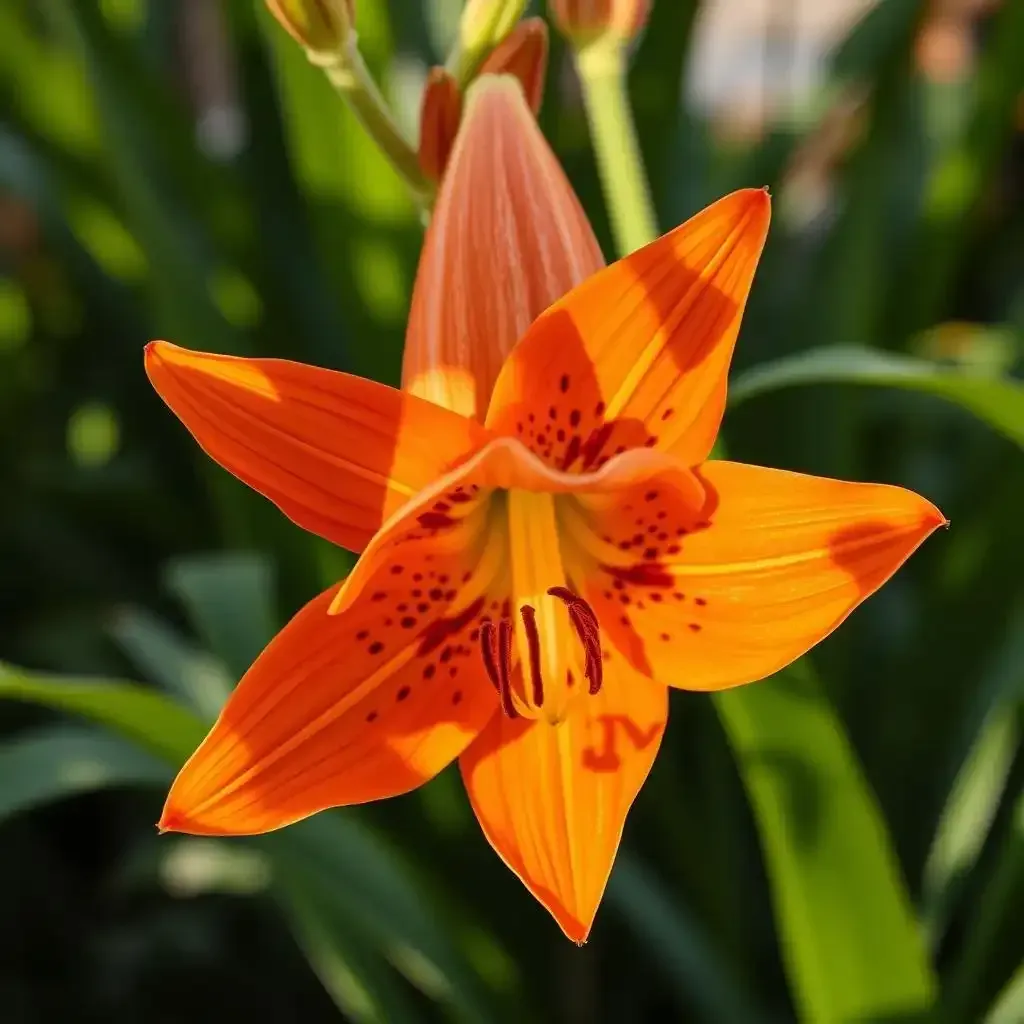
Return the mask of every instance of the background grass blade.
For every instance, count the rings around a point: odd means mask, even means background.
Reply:
[[[851,346],[834,346],[809,351],[753,368],[740,375],[732,384],[729,395],[730,404],[736,406],[755,396],[786,387],[824,383],[845,383],[900,388],[931,394],[964,408],[1019,445],[1024,446],[1024,385],[1013,379],[988,376],[920,359]]]
[[[169,782],[171,772],[166,764],[119,738],[90,729],[66,725],[56,725],[33,729],[22,733],[0,745],[0,821],[33,808],[103,788],[132,786],[161,787]]]
[[[161,694],[134,684],[106,680],[90,681],[32,673],[0,664],[0,698],[23,701],[78,715],[102,725],[176,767],[183,763],[207,731],[198,718]]]

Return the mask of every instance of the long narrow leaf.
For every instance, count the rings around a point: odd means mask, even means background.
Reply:
[[[783,953],[801,1019],[811,1024],[846,1024],[928,1012],[934,999],[935,983],[884,822],[836,714],[805,660],[767,682],[718,694],[715,702],[734,750],[760,830]]]
[[[124,786],[162,786],[168,782],[170,774],[167,765],[117,737],[79,726],[60,725],[43,727],[8,740],[0,746],[0,821],[21,812],[97,789]]]
[[[843,383],[901,388],[930,394],[956,404],[970,412],[1019,445],[1024,446],[1024,385],[1012,379],[986,376],[953,369],[925,360],[885,353],[853,346],[831,346],[802,353],[759,366],[739,376],[731,386],[729,398],[732,405],[737,405],[757,395],[790,386],[824,383]]]

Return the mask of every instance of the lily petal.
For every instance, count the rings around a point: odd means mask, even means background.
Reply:
[[[658,750],[667,719],[667,688],[632,672],[621,658],[613,655],[605,667],[605,682],[600,694],[584,697],[561,725],[498,716],[460,758],[460,767],[471,802],[485,835],[500,857],[550,912],[568,937],[581,944],[588,936],[616,854],[628,810],[647,777]]]
[[[537,319],[510,356],[496,384],[486,423],[500,433],[511,433],[531,415],[544,418],[554,408],[558,425],[571,427],[544,457],[567,469],[590,469],[619,451],[647,445],[671,453],[691,466],[705,459],[713,446],[724,408],[727,375],[745,304],[768,229],[771,201],[762,189],[746,189],[726,196],[668,234],[589,278]]]
[[[592,562],[584,587],[604,632],[637,669],[668,684],[689,690],[717,690],[761,679],[791,663],[839,625],[854,608],[886,582],[929,534],[946,522],[936,507],[919,495],[895,486],[846,482],[716,460],[695,471],[707,492],[705,507],[695,515],[691,504],[657,480],[623,493],[617,505],[589,508],[589,526],[574,524]]]
[[[362,378],[284,360],[240,358],[192,351],[164,342],[152,342],[146,349],[145,365],[152,384],[210,457],[272,501],[298,525],[352,551],[361,551],[385,518],[434,478],[480,444],[486,435],[476,423],[388,387]]]
[[[485,601],[478,590],[471,594],[461,579],[473,564],[468,552],[454,550],[428,563],[411,558],[382,567],[362,596],[344,615],[330,616],[327,611],[339,588],[333,587],[307,604],[269,645],[235,689],[210,733],[180,772],[171,789],[160,824],[162,829],[201,834],[253,834],[272,830],[329,807],[361,803],[403,793],[428,780],[449,764],[482,729],[498,708],[498,697],[484,674],[478,646],[470,639]]]
[[[472,524],[487,539],[481,542],[476,572],[497,579],[507,568],[505,537],[492,529],[490,501],[494,491],[516,489],[558,495],[585,496],[596,509],[616,503],[626,487],[641,488],[654,477],[672,490],[676,501],[696,515],[705,502],[704,487],[694,472],[664,453],[642,450],[627,452],[599,471],[579,475],[554,469],[516,438],[494,437],[454,469],[434,481],[398,510],[372,539],[330,608],[333,615],[345,610],[367,587],[372,576],[384,565],[408,551],[423,553],[422,557],[434,557],[433,552],[447,550],[451,544],[462,545],[462,531]]]
[[[511,76],[483,75],[468,90],[464,114],[426,237],[413,294],[404,358],[402,388],[463,415],[482,419],[503,361],[536,316],[604,263],[591,227],[562,170],[534,120],[519,82]]]

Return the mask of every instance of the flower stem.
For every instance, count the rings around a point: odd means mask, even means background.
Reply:
[[[400,130],[368,69],[358,48],[355,33],[352,33],[338,52],[329,54],[315,54],[307,51],[310,61],[321,67],[338,94],[346,101],[363,126],[413,194],[418,204],[428,209],[433,203],[433,187],[420,168],[416,151]]]
[[[583,88],[583,95],[603,188],[608,205],[617,248],[622,256],[657,238],[658,230],[628,97],[624,43],[611,32],[576,50],[576,64]]]

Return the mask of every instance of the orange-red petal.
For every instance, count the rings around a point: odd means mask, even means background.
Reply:
[[[620,449],[652,445],[694,466],[711,451],[723,412],[727,374],[744,307],[768,228],[771,201],[763,190],[747,189],[726,196],[668,234],[589,278],[538,318],[511,355],[497,381],[486,422],[499,433],[510,433],[532,416],[546,419],[551,409],[563,434],[545,457],[569,470],[594,468]]]
[[[459,759],[471,803],[489,842],[507,865],[550,912],[569,938],[582,943],[588,936],[616,854],[628,810],[644,782],[657,753],[667,719],[668,703],[666,687],[632,672],[622,659],[614,655],[606,664],[604,686],[597,696],[584,696],[561,725],[498,716]]]
[[[516,27],[490,54],[481,67],[481,74],[510,74],[519,79],[528,102],[535,115],[539,111],[543,96],[547,66],[549,43],[547,25],[542,18],[534,17],[522,20]]]
[[[640,670],[669,685],[692,690],[718,690],[766,677],[799,657],[841,623],[857,605],[888,580],[922,541],[946,520],[934,505],[915,493],[895,486],[852,483],[728,462],[708,462],[696,472],[708,494],[704,508],[695,514],[692,505],[656,479],[622,494],[619,504],[590,510],[588,527],[577,524],[591,562],[584,590],[596,613],[604,635]]]
[[[470,417],[483,418],[495,380],[511,348],[539,313],[604,263],[594,235],[566,177],[535,122],[516,78],[487,75],[474,82],[468,91],[464,114],[424,243],[412,301],[401,380],[406,390]]]
[[[443,176],[458,131],[462,108],[462,97],[455,78],[443,66],[430,69],[424,89],[421,105],[418,158],[421,169],[430,180],[439,181]]]
[[[268,498],[300,526],[351,550],[360,551],[385,519],[419,490],[480,444],[486,435],[477,424],[389,387],[362,378],[284,360],[240,358],[194,351],[155,341],[146,348],[145,366],[152,384],[210,457]]]
[[[471,638],[483,613],[484,597],[468,589],[462,577],[473,568],[460,551],[427,562],[414,557],[382,567],[362,596],[344,615],[327,614],[338,588],[333,587],[306,605],[263,652],[232,694],[212,730],[181,771],[171,789],[160,824],[162,829],[201,834],[252,834],[272,830],[328,807],[366,802],[406,792],[428,780],[459,755],[497,710],[497,695],[484,674],[477,644]]]

